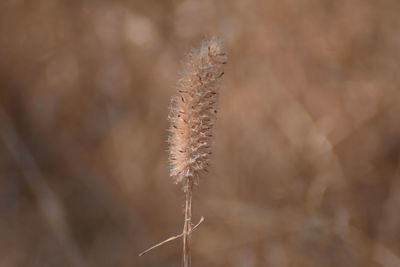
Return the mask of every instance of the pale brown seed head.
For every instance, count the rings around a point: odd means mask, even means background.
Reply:
[[[199,50],[194,50],[189,53],[184,63],[184,68],[182,77],[178,82],[178,93],[172,98],[169,118],[170,122],[170,127],[169,144],[170,154],[169,158],[170,164],[170,174],[176,182],[180,182],[186,177],[192,177],[198,179],[200,173],[206,171],[209,164],[211,152],[211,141],[216,119],[217,105],[220,83],[222,77],[224,73],[223,68],[227,61],[227,55],[222,40],[212,36],[209,40],[203,41]]]

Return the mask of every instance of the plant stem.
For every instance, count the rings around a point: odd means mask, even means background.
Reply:
[[[192,195],[193,185],[193,181],[191,177],[186,177],[185,185],[186,191],[185,213],[185,217],[183,233],[183,261],[182,266],[185,267],[190,267],[191,265],[191,250],[191,240],[190,235],[192,230],[191,219],[192,215],[191,211]]]

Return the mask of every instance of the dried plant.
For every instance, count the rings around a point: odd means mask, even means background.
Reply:
[[[210,159],[211,151],[211,144],[217,111],[217,103],[221,78],[224,74],[223,67],[227,60],[225,48],[221,39],[214,37],[202,42],[200,49],[191,51],[187,56],[184,62],[183,74],[181,78],[178,82],[178,94],[172,98],[169,117],[170,123],[170,135],[168,139],[170,150],[169,160],[170,162],[170,174],[176,183],[183,183],[183,187],[186,194],[184,228],[182,234],[174,236],[162,242],[139,254],[140,256],[161,245],[167,242],[183,237],[183,266],[187,267],[191,265],[190,253],[190,238],[191,232],[204,220],[203,216],[197,225],[192,228],[191,217],[191,208],[193,187],[199,180],[200,174],[207,171]]]
[[[201,173],[207,171],[211,153],[211,140],[216,119],[218,97],[221,78],[224,74],[223,67],[227,60],[226,52],[222,40],[212,36],[209,40],[203,41],[199,50],[194,50],[188,54],[185,62],[183,75],[178,84],[178,94],[172,98],[172,101],[169,118],[171,124],[170,129],[169,143],[170,147],[170,174],[177,183],[183,183],[186,194],[185,213],[185,217],[183,233],[183,266],[190,266],[190,234],[192,230],[191,219],[191,208],[193,187],[198,181]]]

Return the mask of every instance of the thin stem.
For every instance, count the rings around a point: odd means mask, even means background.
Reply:
[[[185,213],[185,217],[183,233],[183,259],[182,266],[185,267],[190,267],[191,265],[191,240],[190,235],[192,230],[191,227],[191,219],[192,215],[191,212],[192,192],[193,186],[193,181],[191,177],[186,177],[185,185],[186,191]]]

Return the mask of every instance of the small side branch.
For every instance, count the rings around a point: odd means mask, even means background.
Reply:
[[[152,250],[166,243],[182,237],[184,234],[185,233],[181,233],[181,234],[173,236],[157,244],[142,252],[137,256],[142,256],[146,254]],[[204,221],[204,217],[203,216],[199,219],[201,220],[194,226],[189,234],[190,234]]]

